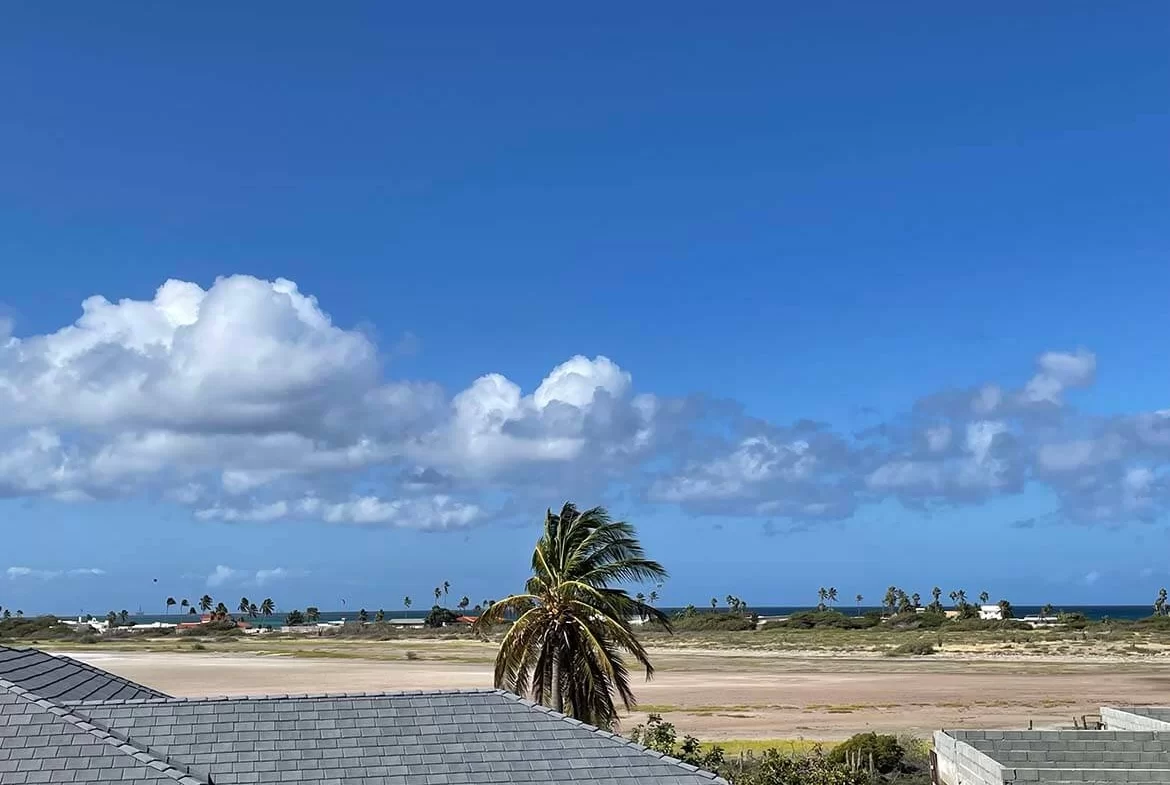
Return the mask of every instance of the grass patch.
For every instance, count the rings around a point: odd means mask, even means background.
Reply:
[[[769,749],[776,749],[783,753],[795,755],[800,754],[808,754],[818,747],[826,752],[840,742],[835,742],[804,739],[781,739],[772,739],[729,740],[713,742],[703,742],[702,746],[705,750],[715,746],[722,747],[728,757],[744,754],[760,754]]]

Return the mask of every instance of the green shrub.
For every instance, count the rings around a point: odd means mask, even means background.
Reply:
[[[756,624],[751,617],[740,614],[730,613],[697,613],[693,614],[677,614],[670,622],[675,632],[726,631],[749,631],[755,629]],[[647,629],[653,629],[662,630],[661,625],[646,624]]]
[[[860,617],[850,617],[837,611],[806,611],[793,614],[783,621],[769,623],[765,628],[807,629],[820,628],[854,629],[859,627]]]
[[[459,616],[449,609],[434,605],[424,621],[424,626],[431,628],[439,628],[455,622]]]
[[[880,735],[870,732],[855,735],[832,749],[827,757],[830,762],[840,765],[853,761],[862,768],[868,770],[870,760],[872,755],[873,769],[886,775],[902,768],[905,751],[894,735]]]
[[[745,769],[734,774],[735,785],[870,785],[872,779],[867,771],[855,770],[846,765],[834,762],[819,749],[809,754],[789,755],[771,747],[757,758],[753,759]]]
[[[1032,627],[1028,623],[1016,620],[976,619],[952,619],[945,624],[945,629],[949,631],[1031,631]]]
[[[923,656],[932,655],[936,653],[935,645],[929,641],[921,640],[916,640],[905,643],[891,649],[886,652],[886,656]]]

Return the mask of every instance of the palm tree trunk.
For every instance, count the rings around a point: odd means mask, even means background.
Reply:
[[[558,652],[552,657],[551,670],[551,700],[552,704],[551,708],[558,713],[563,713],[563,698],[561,689],[560,674],[560,652]]]

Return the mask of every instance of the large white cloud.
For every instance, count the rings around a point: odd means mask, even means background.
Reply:
[[[416,482],[380,482],[376,493],[358,491],[373,473],[391,466],[419,477],[440,476],[466,497],[532,481],[541,465],[563,467],[627,462],[651,446],[658,404],[652,395],[632,396],[630,375],[608,358],[575,356],[552,370],[530,395],[501,374],[486,374],[450,398],[432,381],[387,380],[376,346],[363,333],[336,326],[319,304],[290,281],[236,276],[219,279],[209,288],[174,280],[164,283],[150,301],[87,299],[77,322],[49,334],[17,337],[6,331],[0,342],[0,496],[48,496],[73,501],[149,493],[193,507],[200,519],[258,523],[312,515],[329,522],[441,528],[466,525],[487,518],[485,508],[471,499],[436,493]],[[306,494],[319,506],[307,509]]]
[[[336,324],[318,302],[290,281],[231,276],[205,289],[193,283],[167,280],[149,301],[86,299],[76,323],[43,335],[20,335],[8,322],[0,326],[0,497],[48,497],[67,502],[143,496],[186,506],[200,520],[258,524],[305,520],[337,524],[448,529],[488,522],[510,510],[542,507],[569,498],[601,498],[615,488],[693,512],[812,520],[846,517],[860,505],[893,496],[912,506],[973,503],[1042,482],[1056,494],[1064,517],[1095,521],[1156,519],[1170,507],[1170,412],[1160,411],[1104,417],[1078,413],[1069,398],[1096,380],[1097,357],[1086,350],[1046,352],[1037,357],[1033,373],[1015,385],[995,381],[927,396],[879,427],[855,435],[793,416],[789,425],[747,418],[730,402],[659,397],[636,389],[632,375],[608,357],[571,356],[528,392],[500,373],[487,373],[451,394],[432,381],[391,378],[378,348],[365,333]]]

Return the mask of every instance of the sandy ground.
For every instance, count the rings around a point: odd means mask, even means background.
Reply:
[[[1141,703],[1170,704],[1170,661],[1073,663],[1069,662],[804,658],[754,652],[684,652],[664,650],[653,655],[659,671],[651,683],[638,683],[636,691],[644,710],[662,712],[682,731],[708,740],[775,738],[838,739],[865,730],[924,734],[941,727],[1026,727],[1031,720],[1038,727],[1071,726],[1072,716],[1095,712],[1099,706]],[[491,686],[491,665],[482,661],[320,659],[251,654],[169,653],[87,650],[67,653],[103,668],[178,696],[436,689]],[[645,718],[642,711],[623,721],[626,729]]]

